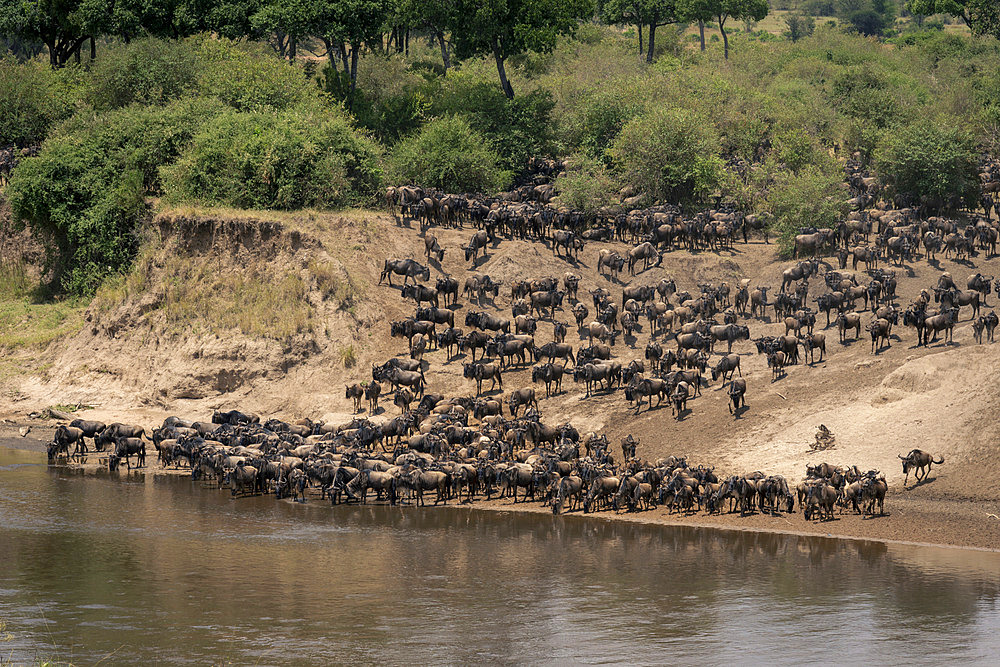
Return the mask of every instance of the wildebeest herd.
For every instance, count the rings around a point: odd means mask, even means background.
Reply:
[[[794,258],[773,287],[745,279],[684,285],[661,269],[666,253],[724,251],[761,234],[767,244],[768,219],[721,206],[689,216],[669,204],[632,209],[638,197],[588,216],[553,203],[556,161],[536,161],[523,186],[498,197],[443,194],[408,185],[387,189],[386,204],[401,224],[419,221],[426,264],[412,257],[385,259],[380,278],[414,306],[414,316],[389,323],[390,337],[406,339],[406,352],[371,367],[371,379],[344,387],[355,411],[378,415],[389,393],[400,414],[380,423],[360,417],[339,425],[259,419],[239,412],[217,413],[211,423],[169,419],[148,437],[140,427],[75,422],[57,432],[50,457],[92,438],[99,451],[109,446],[108,466],[142,464],[148,439],[164,466],[188,465],[195,479],[214,478],[237,494],[271,492],[304,500],[310,488],[334,502],[366,502],[370,491],[386,502],[424,502],[424,492],[433,492],[435,503],[496,497],[545,502],[557,513],[566,510],[640,510],[664,505],[672,511],[790,512],[800,506],[806,518],[831,518],[837,505],[865,514],[881,514],[887,485],[881,472],[854,467],[809,466],[805,480],[792,487],[783,477],[761,473],[720,477],[712,468],[672,457],[649,462],[639,458],[631,435],[622,442],[622,458],[615,462],[606,433],[581,433],[568,421],[545,422],[535,387],[510,386],[511,372],[529,370],[532,383],[544,385],[545,399],[565,393],[564,377],[580,387],[583,396],[620,391],[637,413],[667,404],[677,420],[690,415],[689,405],[713,382],[722,382],[734,419],[747,412],[747,385],[737,347],[765,355],[774,381],[780,381],[789,365],[821,363],[831,353],[824,330],[835,326],[841,345],[868,332],[873,355],[899,341],[898,324],[915,328],[917,346],[949,341],[965,307],[976,342],[993,342],[998,315],[982,309],[998,280],[978,272],[969,275],[962,289],[946,271],[905,307],[899,305],[898,281],[918,255],[935,267],[937,252],[964,260],[979,253],[994,256],[998,229],[991,197],[983,198],[984,216],[973,212],[962,221],[937,216],[931,201],[916,205],[884,198],[875,179],[853,162],[846,163],[853,211],[834,229],[803,229],[791,240]],[[542,244],[569,269],[561,275],[510,281],[478,271],[498,245],[515,239]],[[434,229],[468,229],[470,238],[462,250],[471,270],[464,276],[432,275],[447,253]],[[462,358],[462,377],[476,384],[475,395],[443,395],[428,388],[428,369]],[[601,244],[595,270],[617,288],[588,288],[577,271],[580,252],[590,243]],[[918,449],[902,458],[904,474],[916,469],[919,482],[936,459]],[[984,192],[1000,191],[1000,167],[985,165]],[[784,334],[752,337],[750,330],[766,323],[783,325]],[[618,340],[636,353],[630,360],[614,356]],[[617,252],[611,242],[630,244],[631,250]]]
[[[211,421],[190,421],[171,416],[148,434],[142,426],[79,420],[58,428],[48,454],[50,460],[69,455],[83,459],[89,454],[86,439],[91,439],[97,453],[107,452],[109,470],[117,471],[122,460],[131,469],[131,458],[136,457],[136,467],[145,467],[146,443],[151,442],[162,468],[188,468],[193,480],[215,480],[219,489],[227,485],[232,496],[268,493],[305,502],[310,492],[333,503],[367,503],[372,492],[377,503],[424,505],[426,492],[432,494],[434,504],[508,498],[515,502],[541,501],[555,514],[567,511],[642,511],[664,506],[672,513],[791,513],[800,507],[806,520],[834,518],[835,507],[865,515],[883,515],[887,485],[880,471],[824,464],[807,466],[805,478],[792,488],[783,477],[759,472],[721,477],[712,467],[691,465],[684,458],[670,457],[650,462],[638,457],[639,440],[630,435],[620,442],[622,457],[616,462],[606,435],[580,434],[569,423],[552,429],[535,420],[520,420],[522,428],[500,436],[500,430],[467,427],[470,404],[427,394],[410,416],[419,419],[420,433],[407,439],[390,424],[379,427],[359,418],[338,426],[303,420],[289,423],[236,411],[214,412]],[[916,470],[918,482],[926,477],[932,464],[944,461],[915,449],[902,459],[904,473]],[[501,429],[500,420],[483,416],[483,424]]]

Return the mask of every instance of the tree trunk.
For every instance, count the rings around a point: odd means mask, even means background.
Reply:
[[[437,38],[439,42],[443,60],[445,75],[446,77],[450,64],[449,50],[442,31],[437,31]]]
[[[73,52],[74,62],[79,65],[81,61],[81,50],[82,40],[76,47]]]
[[[341,41],[340,46],[340,50],[341,58],[343,66],[343,71],[346,73],[350,72],[350,68],[348,58],[348,52],[345,43]]]
[[[408,46],[409,48],[410,30],[408,26],[405,31],[404,48],[404,56],[408,56],[409,54]]]
[[[728,37],[724,27],[725,20],[721,15],[719,18],[719,27],[722,34],[723,39],[724,43],[724,58],[728,61]]]
[[[641,22],[637,23],[638,29],[638,38],[639,52],[640,58],[644,54],[643,31],[642,27],[643,25]]]
[[[94,37],[90,37],[90,60],[92,61],[96,59],[96,42]]]
[[[289,60],[294,63],[297,53],[297,43],[296,38],[293,36],[288,38],[288,50]]]
[[[649,23],[648,39],[648,43],[646,55],[646,63],[652,63],[654,54],[655,44],[655,39],[656,23]]]
[[[360,43],[353,43],[351,47],[350,87],[348,99],[348,109],[350,110],[352,106],[356,87],[357,69],[359,52],[360,48]]]
[[[504,58],[501,54],[499,45],[495,40],[493,46],[493,51],[501,84],[501,87],[505,95],[509,99],[514,99],[514,92],[505,72]]]
[[[705,25],[703,20],[699,19],[698,24],[699,28],[700,42],[700,50],[704,52],[706,50],[705,35]]]

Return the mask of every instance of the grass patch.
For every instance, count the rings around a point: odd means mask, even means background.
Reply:
[[[353,344],[346,347],[340,350],[340,356],[342,364],[346,369],[350,369],[358,362]]]
[[[10,349],[27,348],[43,348],[53,341],[76,332],[82,327],[83,320],[82,314],[86,305],[85,301],[77,299],[44,303],[32,303],[28,298],[3,295],[0,299],[0,348]]]
[[[234,266],[221,267],[210,261],[188,259],[175,261],[172,274],[167,279],[162,306],[168,328],[179,331],[220,334],[235,329],[246,335],[277,339],[284,339],[313,329],[313,311],[306,299],[309,287],[298,274],[271,275],[256,268],[242,270]]]

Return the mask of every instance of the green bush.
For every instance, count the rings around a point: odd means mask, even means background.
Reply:
[[[579,120],[575,133],[574,143],[582,149],[588,156],[602,159],[606,165],[610,165],[610,156],[608,150],[627,122],[642,112],[643,106],[641,102],[631,98],[628,92],[619,88],[609,88],[588,96],[579,106],[579,112],[575,115]]]
[[[772,215],[772,227],[779,240],[779,247],[784,255],[791,255],[794,238],[803,227],[833,228],[847,211],[846,196],[842,187],[842,176],[836,168],[825,169],[815,166],[809,166],[796,173],[780,171],[770,191],[764,208]]]
[[[652,198],[674,202],[693,202],[702,200],[719,185],[722,174],[722,162],[719,156],[719,139],[709,121],[687,110],[659,108],[632,120],[624,127],[612,146],[611,153],[614,166],[622,181],[632,185]]]
[[[30,225],[42,238],[50,252],[48,260],[61,289],[75,294],[92,294],[103,278],[127,267],[136,250],[136,228],[144,209],[144,194],[158,191],[157,167],[176,158],[201,123],[221,109],[219,103],[208,100],[183,100],[163,107],[132,107],[96,116],[82,113],[64,124],[47,139],[37,157],[25,160],[14,170],[7,192],[15,218]],[[54,248],[48,240],[55,239]]]
[[[39,61],[32,61],[22,64],[10,57],[0,58],[0,146],[15,144],[21,147],[41,142],[55,123],[68,117],[74,110],[74,96],[64,74],[57,72]]]
[[[198,69],[197,90],[202,95],[216,98],[239,111],[257,111],[282,110],[318,99],[316,85],[309,80],[299,66],[277,58],[266,44],[253,42],[239,43],[203,35],[191,39],[197,47]]]
[[[556,180],[555,185],[561,203],[574,209],[583,211],[589,216],[602,207],[618,202],[616,183],[602,162],[588,157],[578,155],[566,159],[567,168]]]
[[[913,201],[919,201],[923,198],[952,206],[962,203],[969,205],[977,205],[979,196],[978,153],[974,138],[955,121],[937,123],[929,120],[922,120],[884,134],[875,153],[875,170],[890,193],[902,195]]]
[[[194,135],[190,146],[174,164],[163,167],[161,171],[166,195],[170,201],[186,201],[245,208],[281,209],[341,207],[370,200],[381,180],[378,146],[356,132],[344,116],[298,109],[271,113],[227,111],[210,120]]]
[[[550,93],[542,90],[530,91],[508,100],[493,79],[486,80],[475,73],[454,72],[442,82],[439,94],[432,100],[429,114],[437,117],[450,115],[461,116],[473,131],[482,136],[496,156],[501,169],[515,174],[523,170],[530,158],[552,154],[552,113],[554,102]]]
[[[199,67],[197,45],[192,40],[178,41],[147,38],[124,44],[112,46],[93,63],[86,81],[85,99],[94,109],[101,110],[121,108],[131,104],[160,105],[194,91],[197,84]]]
[[[507,186],[512,178],[510,172],[504,172],[499,165],[499,159],[482,136],[472,128],[464,118],[456,116],[448,116],[429,121],[417,134],[398,143],[390,156],[389,169],[392,181],[399,183],[413,183],[450,192],[491,192]]]

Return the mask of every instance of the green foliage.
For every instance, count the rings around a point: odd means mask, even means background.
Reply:
[[[86,81],[85,99],[95,109],[100,111],[124,107],[131,104],[160,105],[194,91],[197,84],[200,65],[197,51],[192,43],[152,38],[145,38],[130,43],[111,46],[92,66]]]
[[[560,194],[559,198],[561,203],[574,209],[583,211],[589,216],[602,207],[617,202],[617,189],[615,181],[603,163],[586,156],[578,155],[567,159],[567,168],[557,179],[555,185]]]
[[[344,117],[299,109],[290,109],[273,113],[227,111],[211,119],[194,135],[190,146],[175,163],[162,169],[164,187],[169,200],[246,208],[280,209],[341,207],[371,199],[380,181],[379,150],[374,143],[358,135]]]
[[[640,191],[654,198],[675,202],[693,202],[702,200],[719,185],[722,174],[722,163],[719,157],[719,139],[710,123],[704,118],[686,110],[660,108],[631,120],[623,129],[612,146],[611,155],[614,166],[623,181],[634,186]]]
[[[500,169],[514,173],[521,172],[530,157],[547,155],[552,152],[552,113],[554,102],[548,91],[536,90],[509,100],[500,90],[475,74],[456,73],[448,76],[439,93],[432,101],[429,113],[436,117],[452,115],[461,116],[475,132],[481,135],[497,158]]]
[[[954,206],[960,203],[973,206],[978,202],[979,186],[977,151],[974,139],[955,122],[935,122],[928,120],[920,120],[894,131],[885,133],[875,153],[875,165],[876,171],[890,193],[900,194],[915,202],[925,198]]]
[[[13,173],[7,193],[16,218],[30,224],[34,232],[56,240],[56,247],[46,244],[50,251],[49,264],[54,270],[61,289],[76,294],[92,294],[104,277],[127,266],[136,251],[136,225],[145,213],[144,195],[148,191],[157,191],[157,166],[175,158],[205,118],[218,111],[218,105],[209,101],[181,101],[164,107],[133,107],[97,116],[76,116],[46,141],[37,157],[23,161]]]
[[[610,156],[608,150],[623,128],[630,120],[641,113],[643,106],[640,102],[630,97],[628,92],[618,88],[610,88],[599,90],[585,99],[581,105],[577,140],[580,146],[588,156],[602,159],[606,165],[610,165]]]
[[[74,95],[65,77],[36,61],[20,64],[8,57],[0,60],[0,146],[12,144],[23,146],[39,143],[55,123],[68,117],[74,110]]]
[[[795,42],[804,37],[812,35],[815,29],[815,21],[812,16],[800,14],[795,11],[786,15],[785,22],[788,28],[788,35],[791,40]]]
[[[201,94],[213,97],[240,111],[256,111],[283,110],[316,99],[316,86],[308,80],[297,66],[275,58],[265,45],[256,43],[239,43],[203,36],[196,39],[198,47],[198,73],[197,88]]]
[[[992,35],[1000,40],[1000,4],[994,0],[907,0],[906,5],[907,10],[916,15],[928,16],[941,13],[951,15],[962,19],[976,35]]]
[[[810,166],[798,172],[780,172],[765,204],[766,209],[773,217],[772,227],[778,237],[781,250],[786,256],[791,254],[794,238],[803,227],[833,228],[846,212],[846,196],[842,188],[842,175],[837,168],[825,169],[815,166]]]
[[[426,187],[434,187],[450,192],[492,192],[508,185],[513,174],[500,170],[498,158],[481,135],[470,127],[466,120],[457,116],[447,116],[427,122],[419,133],[398,143],[394,149],[389,162],[389,170],[395,182],[420,184]]]

